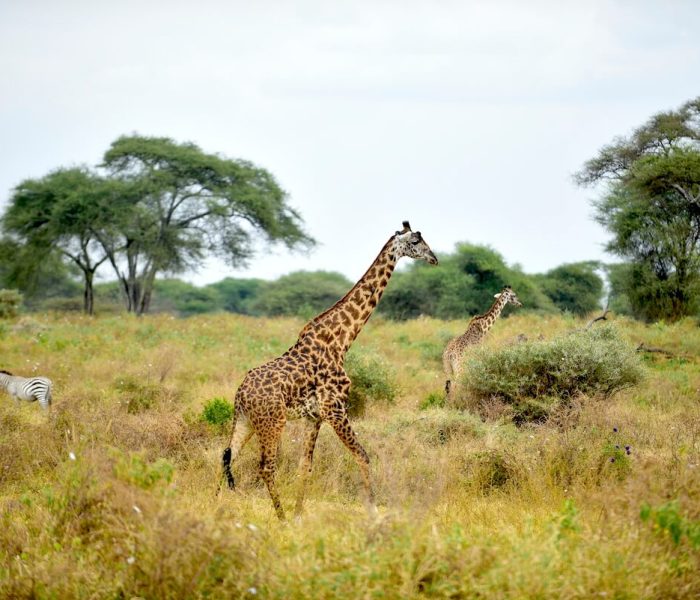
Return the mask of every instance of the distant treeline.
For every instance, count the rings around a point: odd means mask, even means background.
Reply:
[[[59,168],[38,179],[26,179],[13,189],[6,211],[0,215],[0,293],[0,314],[16,314],[23,294],[25,309],[127,310],[138,314],[165,309],[183,315],[222,311],[253,315],[295,315],[309,317],[334,304],[353,284],[345,276],[330,272],[293,272],[274,281],[229,278],[201,288],[162,276],[189,272],[209,256],[223,257],[232,268],[249,264],[257,243],[285,245],[288,249],[313,247],[316,241],[304,231],[302,217],[293,207],[271,173],[243,159],[229,159],[171,139],[132,135],[119,137],[105,153],[102,163],[93,167]],[[395,320],[427,315],[447,319],[482,313],[490,306],[494,295],[505,285],[513,286],[527,310],[586,314],[600,307],[604,287],[600,273],[604,271],[609,284],[608,305],[612,311],[648,321],[675,320],[700,313],[700,96],[675,109],[656,114],[627,136],[618,136],[584,164],[574,178],[579,185],[597,188],[593,217],[612,235],[605,248],[621,262],[611,265],[589,262],[562,265],[543,274],[526,274],[516,265],[508,266],[499,253],[488,247],[459,243],[452,254],[442,255],[439,269],[420,263],[407,264],[393,277],[377,310]],[[115,283],[95,284],[101,266],[118,279]]]
[[[517,266],[509,266],[498,252],[488,247],[460,243],[453,253],[440,255],[440,268],[430,268],[418,262],[407,263],[394,274],[378,308],[379,312],[392,319],[400,320],[426,315],[444,319],[459,318],[483,312],[491,305],[494,295],[505,285],[512,285],[527,310],[549,313],[567,311],[576,314],[585,314],[600,308],[603,292],[603,281],[598,272],[602,267],[594,261],[562,265],[543,274],[526,274]],[[212,284],[199,287],[177,279],[156,279],[150,310],[171,312],[184,316],[220,311],[257,316],[295,315],[308,318],[326,309],[343,296],[354,283],[339,273],[323,271],[296,271],[272,281],[254,278],[227,278]],[[24,306],[30,310],[82,310],[82,287],[77,277],[59,263],[46,269],[30,290],[24,290]],[[96,311],[101,312],[123,310],[123,296],[117,281],[95,285]]]

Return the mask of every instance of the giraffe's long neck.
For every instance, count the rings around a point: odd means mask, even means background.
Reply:
[[[488,332],[500,315],[508,300],[506,294],[502,293],[494,302],[490,309],[485,313],[475,318],[474,320],[484,333]]]
[[[315,339],[327,346],[330,351],[341,356],[347,351],[376,307],[396,266],[398,259],[393,249],[393,237],[385,245],[363,276],[349,291],[345,296],[329,309],[312,320],[301,330],[297,344]]]

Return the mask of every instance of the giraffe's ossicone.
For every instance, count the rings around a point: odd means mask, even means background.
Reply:
[[[310,321],[303,327],[295,344],[281,356],[249,371],[236,392],[234,421],[231,440],[223,455],[223,474],[230,488],[234,487],[231,465],[244,445],[254,434],[258,437],[260,448],[259,472],[267,487],[278,517],[284,521],[284,512],[274,482],[280,438],[287,419],[304,418],[306,425],[305,443],[300,465],[301,483],[296,506],[297,514],[301,513],[307,481],[311,470],[314,449],[321,424],[327,422],[353,455],[360,469],[367,495],[368,510],[376,511],[369,473],[369,460],[349,422],[347,415],[347,400],[351,382],[344,368],[345,354],[376,307],[399,259],[404,256],[437,264],[437,259],[419,232],[413,232],[407,222],[403,222],[403,228],[389,239],[361,279],[333,306]]]
[[[490,309],[485,313],[472,318],[464,334],[452,339],[447,345],[443,353],[443,368],[446,379],[445,389],[448,399],[453,398],[455,385],[461,376],[465,353],[469,347],[480,344],[501,313],[506,304],[511,304],[518,307],[523,306],[510,286],[505,286],[500,293],[495,294],[495,300]]]

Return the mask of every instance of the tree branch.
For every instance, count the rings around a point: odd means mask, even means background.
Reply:
[[[609,310],[609,297],[604,310],[604,311],[601,315],[595,318],[594,318],[588,322],[584,329],[587,330],[592,327],[593,324],[599,321],[603,320],[607,320],[607,316],[610,311]]]
[[[687,190],[680,185],[675,183],[670,186],[680,193],[687,202],[694,204],[700,207],[700,193],[696,196],[694,196]]]
[[[197,214],[190,217],[176,222],[175,225],[176,227],[181,228],[187,227],[191,222],[195,221],[212,214],[213,210],[208,210]]]
[[[658,353],[664,354],[668,356],[675,356],[674,353],[665,349],[657,347],[647,347],[643,342],[638,345],[636,349],[637,352]]]

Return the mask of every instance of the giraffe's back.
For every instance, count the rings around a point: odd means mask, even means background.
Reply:
[[[320,418],[320,408],[315,392],[318,380],[324,378],[324,373],[337,370],[325,368],[310,357],[294,352],[289,352],[284,355],[250,370],[237,390],[235,400],[236,410],[254,420],[264,419],[270,417],[279,418],[280,414],[284,414],[286,419],[310,418],[314,420]]]

